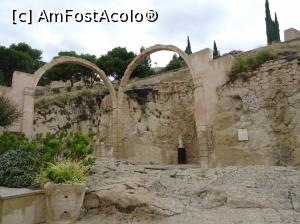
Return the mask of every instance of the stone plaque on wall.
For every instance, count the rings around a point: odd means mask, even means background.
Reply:
[[[112,158],[113,156],[113,146],[109,144],[98,144],[100,145],[95,145],[95,147],[93,155],[96,157],[107,157]]]
[[[249,140],[248,135],[248,130],[246,129],[238,129],[238,140],[241,141],[248,141]]]

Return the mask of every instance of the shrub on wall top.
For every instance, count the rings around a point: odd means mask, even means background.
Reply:
[[[233,81],[240,76],[236,75],[239,73],[250,71],[255,69],[259,67],[259,66],[272,58],[271,52],[268,50],[261,50],[259,51],[253,55],[242,56],[237,59],[233,64],[231,73],[230,77],[230,81]]]

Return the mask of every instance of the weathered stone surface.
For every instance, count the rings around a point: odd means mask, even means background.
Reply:
[[[211,169],[203,169],[198,166],[186,165],[138,165],[132,163],[103,159],[98,160],[94,169],[96,173],[90,177],[89,187],[99,200],[97,215],[88,215],[78,222],[78,224],[109,223],[157,223],[161,224],[174,223],[212,223],[216,224],[235,223],[267,223],[300,223],[300,169],[291,167],[258,166],[217,168]],[[134,172],[145,169],[146,173]],[[105,169],[105,176],[101,173]]]
[[[138,184],[132,184],[125,183],[123,184],[115,184],[109,185],[94,192],[91,194],[97,195],[100,204],[99,207],[100,211],[102,209],[106,210],[110,209],[114,209],[122,213],[145,212],[145,213],[161,215],[166,216],[170,216],[182,213],[184,207],[181,202],[177,199],[169,198],[160,198],[149,192],[144,188],[139,186]]]
[[[124,108],[123,115],[124,131],[122,132],[124,144],[124,156],[132,161],[147,162],[156,162],[177,163],[177,156],[178,138],[181,134],[187,153],[187,160],[192,163],[198,161],[194,107],[193,86],[190,75],[185,69],[173,73],[161,83],[157,83],[154,78],[153,83],[146,88],[137,86],[138,90],[134,90],[127,91],[124,97]],[[35,133],[46,132],[50,130],[54,132],[62,129],[79,130],[86,132],[93,130],[96,134],[95,144],[100,146],[101,142],[108,143],[111,135],[110,130],[112,114],[112,102],[109,95],[104,95],[103,88],[98,90],[96,86],[95,89],[83,90],[68,94],[62,94],[51,100],[48,106],[36,107],[35,114]],[[148,82],[139,80],[140,85]]]
[[[250,71],[248,75],[250,78],[246,81],[239,79],[231,83],[224,85],[218,89],[219,99],[218,107],[213,124],[214,150],[211,154],[210,166],[243,165],[261,164],[278,165],[294,165],[298,163],[299,157],[297,141],[298,131],[297,127],[300,122],[299,99],[300,90],[297,70],[299,66],[294,60],[290,61],[282,58],[269,61],[262,65],[254,71]],[[249,140],[244,142],[239,142],[237,137],[239,128],[247,129],[249,134]],[[228,98],[232,98],[231,102]]]

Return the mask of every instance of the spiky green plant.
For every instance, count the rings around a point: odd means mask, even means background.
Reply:
[[[89,168],[85,166],[80,162],[79,162],[68,160],[62,160],[55,163],[50,164],[43,170],[38,174],[35,180],[35,184],[42,185],[48,182],[51,182],[57,184],[67,184],[84,183],[86,180],[86,176],[88,169]]]

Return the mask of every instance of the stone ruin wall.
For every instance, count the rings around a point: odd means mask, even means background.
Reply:
[[[240,165],[264,164],[273,165],[300,165],[300,70],[299,59],[279,58],[281,59],[272,60],[267,62],[254,71],[248,72],[244,74],[245,79],[239,79],[218,88],[219,101],[213,126],[214,148],[210,158],[210,166]],[[243,141],[239,139],[238,132],[242,130],[248,133],[248,141]]]
[[[193,83],[188,69],[182,69],[177,71],[155,76],[148,79],[139,79],[128,84],[128,89],[125,95],[125,108],[129,111],[124,117],[124,135],[125,157],[130,160],[142,162],[153,162],[176,163],[178,140],[180,134],[187,150],[187,158],[189,162],[196,163],[197,154],[195,121],[194,114]],[[70,131],[79,129],[84,132],[93,131],[96,135],[94,144],[98,145],[102,143],[107,143],[109,138],[109,128],[111,124],[112,108],[110,97],[107,93],[107,91],[96,86],[94,89],[84,89],[67,93],[63,91],[55,96],[46,96],[36,97],[34,120],[34,133],[45,133],[49,131],[56,132],[63,129]]]
[[[217,88],[219,98],[211,127],[211,135],[212,145],[209,158],[209,166],[244,165],[260,164],[277,165],[300,165],[300,71],[299,58],[294,59],[281,57],[267,62],[255,70],[244,74],[245,79],[238,79]],[[126,155],[129,160],[141,162],[153,162],[176,163],[176,150],[178,143],[178,136],[182,135],[184,144],[187,151],[187,158],[189,163],[197,163],[197,149],[194,113],[193,85],[187,68],[168,74],[168,78],[162,79],[163,75],[143,80],[136,81],[128,85],[129,89],[126,93],[126,106],[129,110],[125,117],[124,143]],[[96,145],[108,140],[108,128],[112,110],[109,96],[99,96],[99,92],[91,94],[83,94],[80,105],[75,98],[60,105],[52,104],[46,109],[35,109],[35,132],[44,132],[48,130],[67,128],[72,130],[79,129],[86,131],[91,130],[96,133]],[[246,136],[249,140],[243,141],[242,138]],[[84,110],[88,116],[82,115]],[[239,132],[245,134],[239,136]]]

